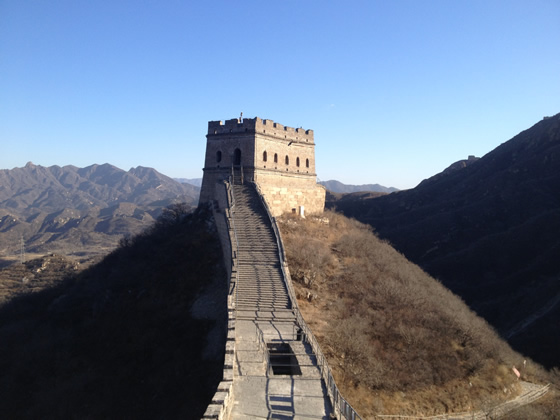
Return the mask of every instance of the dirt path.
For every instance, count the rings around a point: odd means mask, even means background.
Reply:
[[[483,411],[459,413],[451,413],[434,416],[428,416],[424,417],[420,416],[379,415],[375,418],[394,420],[467,420],[481,420],[490,418],[495,419],[501,418],[507,414],[523,406],[531,403],[542,397],[548,392],[550,385],[540,385],[527,382],[520,382],[522,394],[515,398],[500,404],[488,410]]]

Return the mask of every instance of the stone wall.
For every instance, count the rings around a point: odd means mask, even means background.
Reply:
[[[280,171],[276,173],[269,171],[260,171],[255,174],[255,181],[258,185],[261,192],[266,201],[271,213],[275,217],[287,212],[295,213],[299,213],[300,206],[304,208],[305,214],[313,214],[322,213],[324,209],[326,190],[322,185],[316,183],[314,178],[299,176],[292,174],[285,174]]]
[[[234,236],[230,214],[231,208],[228,197],[229,192],[226,183],[216,184],[215,193],[215,199],[210,203],[212,208],[214,218],[222,247],[224,262],[228,272],[228,312],[226,344],[222,378],[211,401],[204,414],[202,419],[210,419],[225,420],[229,419],[232,407],[233,397],[233,382],[235,363],[235,332],[236,316],[234,298],[232,284],[235,284],[236,274],[235,268],[236,262],[236,251],[234,241]]]
[[[256,135],[255,160],[255,169],[270,169],[308,175],[314,178],[316,177],[315,171],[314,148],[313,144],[294,142],[292,143],[267,137],[258,134]],[[266,154],[266,162],[265,159],[265,152]]]
[[[223,182],[216,185],[215,192],[215,199],[212,203],[212,210],[223,253],[223,258],[229,279],[231,279],[232,271],[232,259],[233,251],[231,242],[229,208],[227,194],[228,194],[226,186]]]

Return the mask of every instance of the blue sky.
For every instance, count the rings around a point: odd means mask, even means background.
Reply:
[[[560,112],[560,6],[559,0],[347,1],[150,1],[85,0],[51,1],[0,0],[0,170],[23,166],[29,161],[42,166],[73,164],[80,167],[107,162],[126,170],[140,165],[152,167],[171,177],[202,177],[207,121],[259,116],[288,126],[309,128],[315,131],[317,174],[321,180],[335,179],[348,184],[374,183],[407,189],[468,155],[482,156],[546,116]]]

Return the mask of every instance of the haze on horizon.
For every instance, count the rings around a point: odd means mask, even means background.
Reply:
[[[179,178],[201,178],[208,121],[260,116],[288,126],[309,128],[315,131],[317,174],[321,180],[335,179],[347,184],[377,183],[389,187],[408,189],[468,155],[482,156],[543,118],[560,112],[559,2],[553,0],[527,1],[357,1],[347,4],[314,1],[254,2],[103,1],[95,2],[61,0],[47,3],[36,0],[0,3],[0,169],[23,167],[28,161],[45,166],[70,164],[81,167],[108,162],[125,170],[138,166],[152,167],[166,175]]]

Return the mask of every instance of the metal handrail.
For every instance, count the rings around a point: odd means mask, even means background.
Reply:
[[[311,330],[307,325],[302,316],[297,303],[295,289],[294,291],[289,272],[285,269],[287,265],[285,255],[285,251],[279,230],[275,219],[272,215],[261,191],[258,184],[254,182],[254,185],[263,204],[274,231],[277,241],[278,249],[284,281],[295,313],[297,323],[302,330],[304,339],[311,347],[317,359],[317,363],[320,367],[320,371],[326,386],[331,403],[336,414],[338,408],[338,415],[350,420],[363,419],[341,394],[335,382],[332,372],[316,338]]]

